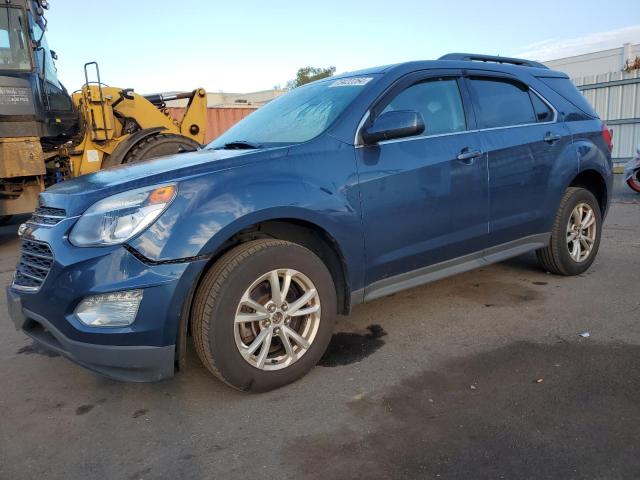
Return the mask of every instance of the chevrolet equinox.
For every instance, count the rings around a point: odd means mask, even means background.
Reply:
[[[588,269],[596,257],[612,188],[611,133],[566,75],[527,60],[467,54],[450,54],[438,59],[375,68],[321,80],[295,89],[259,109],[201,150],[117,167],[56,184],[40,195],[40,207],[20,229],[21,255],[12,285],[7,287],[10,315],[18,329],[84,367],[119,380],[152,381],[170,377],[185,364],[186,343],[192,340],[200,360],[210,372],[237,390],[264,391],[296,381],[317,363],[329,343],[337,314],[348,314],[354,305],[534,250],[543,269],[558,275],[577,275]]]

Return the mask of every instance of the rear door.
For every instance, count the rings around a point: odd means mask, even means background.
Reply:
[[[375,284],[366,291],[367,299],[391,292],[399,282],[411,282],[421,275],[419,269],[484,249],[487,231],[488,211],[488,186],[486,156],[482,154],[479,136],[472,116],[466,114],[471,108],[459,76],[455,74],[428,74],[422,73],[404,80],[371,109],[372,121],[377,115],[390,110],[413,110],[421,113],[426,125],[424,135],[396,140],[384,141],[376,145],[363,146],[356,148],[365,237],[367,284]]]
[[[525,84],[512,77],[479,73],[467,77],[466,82],[469,87],[483,147],[488,155],[489,193],[489,247],[525,240],[538,234],[544,234],[548,228],[548,212],[545,207],[554,164],[571,138],[568,130],[564,124],[557,121],[557,114],[550,104]]]

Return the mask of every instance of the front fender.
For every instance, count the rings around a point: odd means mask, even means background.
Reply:
[[[326,231],[338,244],[346,262],[362,265],[364,256],[353,151],[341,147],[327,156],[325,147],[314,150],[266,160],[262,163],[256,163],[200,176],[180,182],[178,196],[172,205],[155,224],[128,244],[153,262],[173,261],[213,255],[236,233],[253,225],[270,220],[297,220],[311,223]],[[359,285],[363,279],[351,278],[352,285]]]

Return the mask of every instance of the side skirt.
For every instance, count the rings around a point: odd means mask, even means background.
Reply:
[[[481,251],[398,275],[375,282],[364,289],[364,303],[369,301],[461,273],[502,261],[547,246],[550,238],[550,233],[534,235],[500,245]],[[362,300],[362,291],[352,293],[352,301],[358,297]]]

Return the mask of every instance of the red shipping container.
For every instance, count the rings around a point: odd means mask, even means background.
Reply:
[[[236,123],[257,109],[255,108],[233,108],[209,107],[207,113],[207,122],[205,138],[205,143],[208,143],[218,137]],[[185,112],[185,108],[172,107],[168,109],[171,117],[177,120],[181,120]]]

